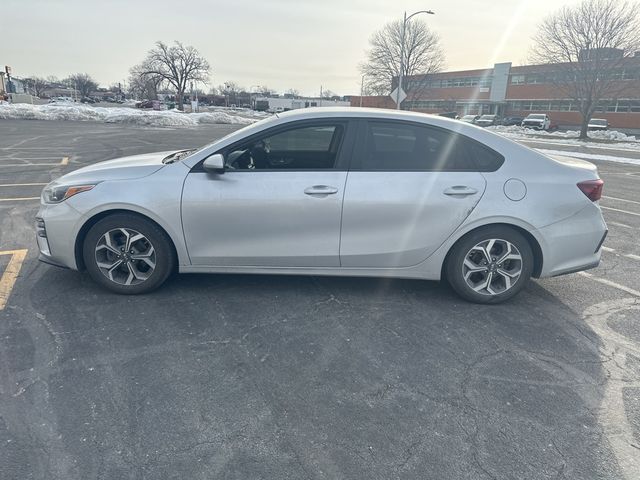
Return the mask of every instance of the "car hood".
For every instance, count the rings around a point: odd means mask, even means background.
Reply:
[[[124,157],[106,161],[86,166],[65,175],[56,180],[57,184],[90,182],[114,180],[124,180],[144,177],[149,175],[164,167],[163,159],[176,151],[167,151]]]

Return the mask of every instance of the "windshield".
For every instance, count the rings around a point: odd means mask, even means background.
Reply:
[[[527,117],[527,119],[543,120],[545,117],[545,115],[543,114],[532,114]]]
[[[605,125],[607,124],[607,120],[601,119],[592,119],[590,123],[596,125]]]
[[[495,118],[495,115],[484,115],[479,119],[492,120]]]

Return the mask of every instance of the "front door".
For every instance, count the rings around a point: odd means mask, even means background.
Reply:
[[[276,127],[258,136],[233,145],[223,151],[228,169],[222,174],[205,173],[197,165],[186,179],[183,190],[182,209],[183,226],[188,251],[193,265],[214,266],[321,267],[339,267],[339,245],[342,203],[347,173],[342,165],[348,122],[330,121],[321,123],[295,122],[285,127]]]

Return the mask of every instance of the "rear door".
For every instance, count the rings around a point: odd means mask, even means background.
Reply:
[[[344,195],[340,252],[341,266],[346,267],[406,267],[415,265],[425,260],[456,230],[474,209],[484,193],[486,182],[480,171],[494,171],[505,161],[500,155],[467,137],[448,130],[417,123],[394,121],[369,120],[361,122],[357,150],[354,154]]]

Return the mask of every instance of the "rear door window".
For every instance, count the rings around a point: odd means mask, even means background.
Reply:
[[[496,171],[502,164],[504,159],[500,154],[465,136],[445,129],[423,125],[401,122],[389,122],[367,121],[364,146],[359,157],[354,163],[351,170],[381,171]]]

